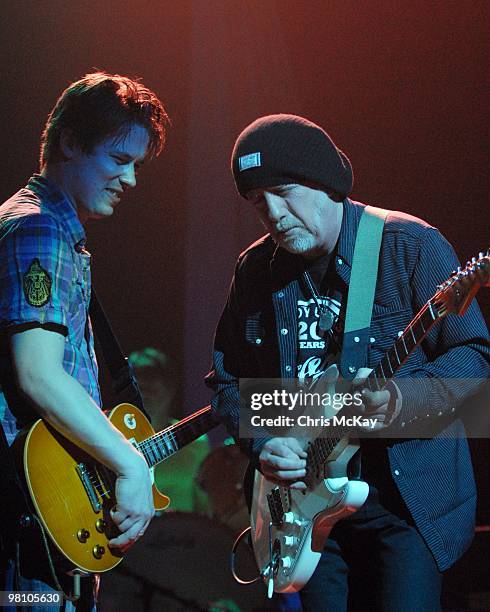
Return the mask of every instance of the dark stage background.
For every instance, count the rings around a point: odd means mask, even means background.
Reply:
[[[371,0],[324,1],[256,0],[102,1],[19,0],[2,5],[1,199],[15,192],[37,168],[38,142],[43,123],[59,92],[71,81],[94,68],[141,77],[163,99],[173,123],[164,155],[141,172],[138,188],[126,197],[112,219],[90,224],[88,249],[92,252],[95,284],[126,352],[153,344],[171,355],[179,371],[179,403],[183,415],[207,403],[210,395],[201,381],[209,365],[212,338],[238,252],[262,233],[251,209],[235,195],[228,158],[235,138],[244,126],[260,115],[279,112],[300,113],[324,126],[352,160],[355,173],[354,199],[384,207],[397,208],[422,217],[442,230],[463,261],[488,245],[488,29],[490,5],[487,1],[462,0],[458,2]],[[481,494],[479,521],[490,523],[486,474],[480,466],[488,462],[488,442],[473,441]],[[490,294],[482,292],[479,301],[489,320]]]

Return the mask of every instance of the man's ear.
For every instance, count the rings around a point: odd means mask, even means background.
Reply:
[[[80,153],[80,147],[76,143],[72,130],[68,129],[63,129],[61,132],[59,142],[59,148],[60,152],[64,158],[68,160],[73,158],[76,155]]]

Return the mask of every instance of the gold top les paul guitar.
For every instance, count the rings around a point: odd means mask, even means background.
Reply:
[[[115,474],[65,438],[44,421],[38,420],[28,432],[23,449],[23,464],[26,483],[36,512],[46,531],[57,548],[73,566],[87,572],[104,572],[116,566],[123,559],[108,547],[108,541],[120,532],[110,518],[110,510],[116,503],[114,491]],[[217,425],[212,415],[210,406],[205,407],[177,423],[156,434],[141,410],[130,404],[120,404],[109,413],[108,417],[111,422],[143,455],[152,474],[155,466]],[[155,510],[163,510],[169,505],[170,499],[159,491],[153,483],[153,497]]]

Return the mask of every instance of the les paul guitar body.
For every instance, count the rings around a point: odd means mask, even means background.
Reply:
[[[39,420],[31,428],[24,439],[15,444],[23,444],[23,449],[16,448],[18,454],[22,450],[24,475],[34,508],[48,535],[57,548],[73,567],[92,573],[106,572],[116,566],[123,559],[108,546],[108,541],[120,533],[110,518],[110,511],[116,504],[114,488],[115,480],[114,474],[60,434],[44,421]],[[148,420],[138,408],[130,404],[120,404],[109,413],[108,417],[112,424],[144,454],[152,474],[155,465],[174,453],[185,444],[195,439],[214,426],[209,407],[204,408],[173,426],[156,434]],[[159,491],[153,483],[153,502],[156,510],[163,510],[169,505],[170,499]],[[184,434],[185,441],[180,440],[179,433]]]

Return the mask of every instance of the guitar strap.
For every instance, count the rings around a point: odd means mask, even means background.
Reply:
[[[113,389],[115,393],[124,395],[124,401],[132,403],[138,407],[145,415],[150,420],[151,420],[143,405],[143,400],[134,371],[127,357],[125,356],[93,287],[92,286],[89,311],[91,320],[94,328],[95,336],[99,344],[108,370],[112,380]]]
[[[347,301],[347,305],[340,365],[340,373],[344,379],[351,380],[356,376],[357,370],[367,364],[367,351],[379,261],[379,256],[384,224],[389,211],[371,206],[366,206],[361,217],[356,238]]]

